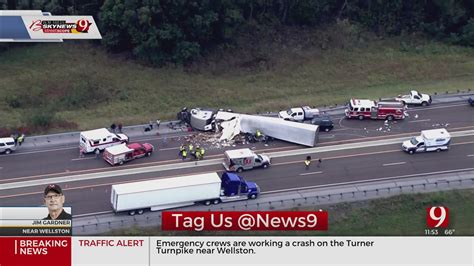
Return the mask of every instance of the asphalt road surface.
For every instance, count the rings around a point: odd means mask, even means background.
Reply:
[[[323,158],[323,162],[319,168],[315,162],[307,171],[304,167],[301,156],[291,156],[272,159],[272,166],[268,169],[259,169],[247,171],[242,174],[248,180],[257,182],[264,192],[322,185],[344,183],[434,172],[474,168],[474,136],[454,138],[450,150],[446,152],[409,155],[400,150],[400,144],[395,144],[366,148],[324,152],[319,154],[312,154],[313,158]],[[57,147],[46,150],[26,150],[6,156],[0,156],[0,185],[24,181],[32,181],[62,176],[138,168],[149,166],[182,163],[177,157],[179,145],[185,141],[183,137],[168,136],[166,140],[158,136],[153,138],[132,140],[141,142],[147,141],[159,148],[150,158],[138,159],[119,167],[112,167],[101,159],[96,159],[94,154],[79,159],[78,147]],[[450,132],[474,129],[474,109],[464,103],[451,103],[442,105],[435,105],[425,108],[413,108],[409,110],[410,115],[407,119],[385,125],[383,120],[348,120],[341,117],[333,117],[336,126],[333,131],[320,133],[320,142],[317,147],[353,142],[363,142],[375,139],[386,139],[396,137],[418,135],[420,130],[444,127]],[[65,191],[67,205],[72,206],[75,215],[111,211],[110,202],[110,184],[176,176],[180,175],[223,170],[221,164],[173,170],[61,183]],[[0,206],[42,206],[42,190],[45,186],[32,186],[0,191]],[[223,149],[249,147],[268,152],[285,150],[306,149],[304,147],[279,141],[272,141],[267,146],[262,143],[220,148],[207,147],[206,158],[222,158]]]

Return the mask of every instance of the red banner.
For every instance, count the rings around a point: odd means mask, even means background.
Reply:
[[[0,237],[0,266],[15,266],[38,265],[72,266],[71,255],[71,237]]]
[[[199,231],[222,230],[246,231],[257,230],[263,230],[267,231],[272,230],[328,230],[328,213],[325,211],[259,211],[248,212],[240,211],[232,212],[229,211],[225,212],[163,212],[162,221],[162,230],[186,230]]]

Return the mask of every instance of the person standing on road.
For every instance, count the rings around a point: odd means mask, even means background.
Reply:
[[[306,170],[308,170],[310,166],[311,162],[311,156],[307,156],[305,161],[304,162]]]
[[[201,159],[203,159],[205,152],[204,148],[201,147],[199,150],[200,151],[200,155]]]
[[[96,149],[95,152],[96,159],[99,159],[100,157],[100,150],[98,149]]]
[[[182,159],[183,161],[187,159],[187,150],[185,149],[184,150],[183,149],[181,153]]]
[[[179,156],[182,156],[184,150],[186,150],[185,146],[183,143],[180,147],[179,152]]]
[[[321,166],[322,160],[321,158],[318,159],[318,163],[317,167],[319,168]]]
[[[188,146],[188,150],[191,155],[194,153],[194,147],[192,143],[189,143]]]
[[[26,135],[22,133],[18,138],[17,142],[18,140],[18,145],[21,146],[24,141],[25,136]]]
[[[118,126],[118,132],[121,133],[122,133],[122,127],[123,127],[122,123],[119,123]]]

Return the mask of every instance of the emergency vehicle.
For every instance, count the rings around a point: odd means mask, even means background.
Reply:
[[[80,148],[83,153],[88,153],[92,152],[101,151],[108,147],[121,144],[126,143],[130,140],[125,134],[117,134],[109,132],[106,128],[102,128],[94,130],[84,131],[80,133]]]
[[[117,164],[121,165],[125,162],[133,160],[138,158],[151,156],[154,150],[154,146],[149,143],[139,144],[141,143],[131,143],[129,144],[125,144],[117,145],[110,147],[106,148],[104,152],[103,157],[105,161],[112,165],[117,165]]]
[[[371,100],[365,100],[351,99],[348,106],[345,111],[346,118],[358,118],[360,121],[366,118],[373,119],[387,119],[385,120],[403,119],[407,116],[406,112],[406,108],[404,104],[400,102],[392,101],[394,102],[378,102]]]

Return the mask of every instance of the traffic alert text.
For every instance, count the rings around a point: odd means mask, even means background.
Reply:
[[[325,211],[304,211],[300,212],[290,211],[273,211],[251,212],[242,212],[163,212],[162,230],[192,230],[196,231],[211,230],[237,230],[241,231],[256,230],[328,230],[328,213]]]
[[[144,244],[144,240],[128,239],[99,239],[95,240],[79,240],[79,245],[82,247],[142,247]]]

